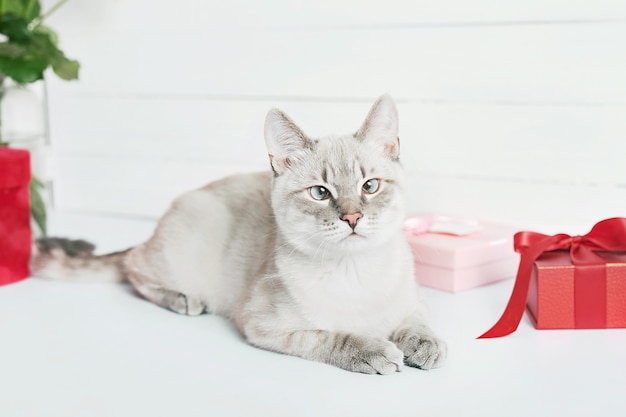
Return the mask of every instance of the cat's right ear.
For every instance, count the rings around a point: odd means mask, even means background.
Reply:
[[[277,176],[285,172],[293,162],[303,156],[304,150],[311,147],[312,142],[302,131],[286,114],[279,110],[274,108],[269,111],[265,120],[264,137],[269,156],[272,169]]]

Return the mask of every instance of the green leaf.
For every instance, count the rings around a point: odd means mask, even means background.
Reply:
[[[57,33],[52,29],[42,24],[36,26],[33,30],[34,33],[43,34],[48,36],[52,44],[57,47],[59,42]]]
[[[19,17],[24,18],[28,22],[30,22],[40,15],[41,11],[41,6],[39,0],[4,0],[0,2],[0,13],[5,14],[13,14]]]
[[[52,64],[53,70],[61,79],[66,80],[74,80],[78,79],[78,75],[80,66],[79,62],[75,60],[70,60],[64,57],[57,61]]]
[[[51,65],[54,61],[63,58],[63,52],[58,49],[51,38],[49,34],[39,33],[34,33],[30,46],[29,51],[33,56],[36,56],[46,60],[48,65]]]
[[[47,68],[51,67],[57,76],[65,80],[73,80],[78,78],[80,65],[77,61],[68,59],[58,47],[58,36],[53,30],[41,23],[44,19],[64,4],[68,0],[58,0],[46,14],[41,15],[41,6],[39,0],[0,0],[0,32],[8,38],[8,42],[0,42],[0,72],[20,84],[30,83],[42,79]]]
[[[41,195],[40,190],[45,190],[45,185],[37,178],[33,176],[30,183],[31,207],[31,215],[36,224],[44,236],[47,234],[47,222],[46,209],[44,201]]]
[[[0,17],[0,32],[8,37],[12,41],[21,44],[28,43],[32,37],[32,33],[27,26],[29,22],[22,17],[14,14],[2,14]]]
[[[22,0],[24,7],[22,17],[28,21],[29,23],[39,16],[41,12],[41,6],[39,0]]]
[[[0,56],[4,57],[13,58],[19,57],[25,53],[25,48],[21,46],[14,43],[8,42],[0,42]]]
[[[22,84],[30,83],[42,79],[44,71],[48,67],[48,63],[46,59],[38,57],[28,56],[27,55],[15,58],[0,57],[0,72],[11,78],[16,82]]]
[[[0,2],[1,5],[0,9],[0,13],[7,14],[11,13],[16,15],[21,16],[24,11],[24,6],[26,2],[23,0],[4,0]]]
[[[19,45],[24,49],[24,53],[18,57],[13,58],[0,56],[0,71],[18,83],[23,84],[30,83],[42,79],[44,75],[44,71],[49,67],[51,63],[63,59],[64,55],[52,42],[48,34],[36,34],[31,35],[29,41]]]
[[[36,187],[40,189],[45,189],[45,184],[35,176],[32,176],[31,181],[31,186]]]
[[[68,59],[60,49],[55,45],[54,32],[48,31],[33,34],[33,42],[36,46],[38,55],[45,56],[55,72],[61,79],[68,80],[73,80],[77,79],[80,65],[77,61]]]

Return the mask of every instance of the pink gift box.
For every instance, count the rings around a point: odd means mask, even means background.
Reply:
[[[517,229],[510,226],[488,222],[429,215],[420,215],[407,218],[404,230],[414,255],[416,280],[422,285],[452,292],[464,290],[514,277],[519,261],[519,255],[515,253],[513,246],[513,237]]]

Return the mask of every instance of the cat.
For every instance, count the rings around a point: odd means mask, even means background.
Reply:
[[[356,133],[315,139],[308,136],[282,111],[272,108],[267,115],[264,130],[271,171],[231,176],[180,196],[160,220],[153,235],[147,242],[125,251],[97,257],[93,253],[94,247],[86,242],[50,238],[37,240],[32,259],[32,275],[60,279],[127,280],[147,300],[181,314],[196,315],[206,312],[218,314],[232,320],[244,339],[254,346],[329,364],[351,371],[373,374],[390,374],[401,370],[404,364],[426,370],[441,365],[447,354],[446,344],[434,334],[424,320],[413,270],[412,254],[403,233],[405,182],[399,156],[398,115],[394,100],[388,95],[383,95],[373,105],[363,124]]]

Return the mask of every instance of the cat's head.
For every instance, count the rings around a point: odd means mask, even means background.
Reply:
[[[317,138],[310,138],[284,113],[276,109],[271,110],[267,116],[265,126],[265,139],[274,176],[272,195],[272,202],[277,224],[284,237],[292,244],[304,252],[325,252],[342,253],[372,248],[385,243],[390,238],[400,232],[404,216],[404,175],[399,160],[398,117],[393,99],[385,94],[375,102],[360,129],[354,134]]]

